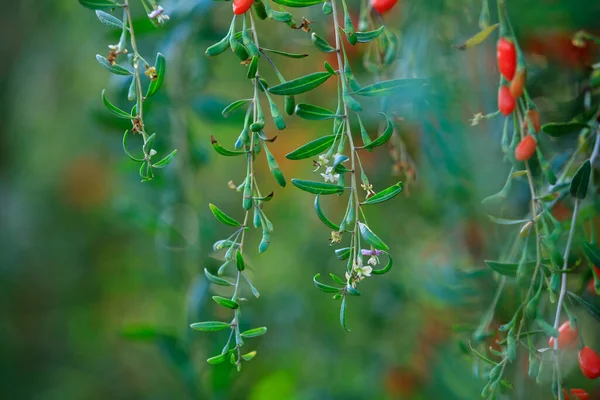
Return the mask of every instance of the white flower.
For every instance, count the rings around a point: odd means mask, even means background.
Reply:
[[[326,154],[322,154],[318,156],[319,160],[319,163],[322,165],[327,165],[329,161],[329,159],[327,155]]]
[[[365,277],[371,277],[372,267],[368,265],[366,266],[364,266],[358,270],[358,274],[361,279]]]
[[[377,256],[376,255],[372,255],[369,259],[368,262],[368,264],[374,266],[378,264],[379,264],[379,260]]]
[[[152,22],[155,22],[158,26],[162,25],[167,21],[170,19],[168,15],[164,14],[164,10],[162,6],[158,5],[152,12],[148,14],[148,17],[152,20],[156,20]]]
[[[325,173],[321,173],[321,176],[324,178],[325,182],[331,181],[333,183],[339,182],[339,177],[341,176],[337,173],[333,173],[333,167],[327,167]]]

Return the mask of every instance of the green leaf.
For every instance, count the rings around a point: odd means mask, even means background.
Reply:
[[[341,289],[337,288],[327,285],[318,282],[318,278],[320,277],[320,274],[316,274],[313,279],[313,281],[316,287],[322,291],[328,293],[337,293],[341,291]]]
[[[311,39],[316,48],[321,51],[327,53],[335,52],[336,50],[335,48],[331,46],[328,42],[317,34],[318,33],[313,32],[311,35]]]
[[[316,72],[272,87],[267,90],[272,93],[278,95],[294,95],[303,93],[314,89],[322,84],[333,75],[329,72]]]
[[[220,145],[213,135],[211,135],[211,143],[216,152],[222,155],[227,156],[237,156],[247,154],[246,151],[235,151],[229,150]]]
[[[105,90],[103,90],[102,93],[102,100],[105,106],[111,113],[119,118],[127,119],[131,119],[130,120],[135,118],[134,116],[122,110],[115,106],[109,101],[108,100],[105,95]]]
[[[381,275],[386,273],[390,270],[393,265],[393,261],[391,257],[387,252],[383,251],[382,253],[388,256],[388,261],[387,263],[383,268],[379,269],[373,269],[371,273],[372,274],[377,275]]]
[[[204,272],[207,279],[211,282],[217,285],[224,286],[234,286],[236,285],[227,280],[223,278],[213,275],[205,268],[204,267]]]
[[[308,7],[314,5],[319,4],[325,1],[326,0],[273,0],[274,2],[283,6],[299,8],[304,7]]]
[[[237,249],[236,252],[236,267],[239,272],[240,270],[240,272],[245,270],[245,262],[243,256],[243,255],[239,249]]]
[[[502,275],[510,277],[516,277],[518,267],[518,263],[507,263],[489,260],[485,260],[485,263],[491,268]]]
[[[230,48],[230,42],[229,38],[230,38],[229,34],[226,36],[218,42],[210,46],[206,49],[205,54],[210,57],[216,56],[221,54],[229,48]]]
[[[584,307],[593,318],[598,322],[600,322],[600,309],[599,309],[593,304],[584,299],[569,291],[567,291],[567,296],[574,300]]]
[[[129,158],[134,161],[139,162],[144,162],[144,159],[142,158],[137,158],[135,157],[129,152],[127,144],[127,136],[129,132],[129,130],[126,130],[124,135],[123,138],[123,147],[124,151]]]
[[[238,303],[234,301],[224,297],[218,296],[213,296],[212,299],[218,304],[226,308],[232,309],[236,309],[239,307]]]
[[[242,357],[245,361],[249,361],[253,359],[256,355],[257,353],[256,351],[252,351],[246,354],[242,355]]]
[[[193,329],[201,331],[217,331],[225,329],[230,328],[230,324],[228,323],[217,321],[204,321],[206,322],[201,322],[193,323],[189,326]]]
[[[248,64],[247,77],[249,79],[254,79],[258,70],[258,65],[259,59],[258,55],[254,55],[251,60],[249,66]]]
[[[119,19],[110,14],[100,10],[101,9],[97,9],[96,11],[96,15],[100,22],[109,27],[119,29],[123,29],[123,22]]]
[[[376,235],[371,230],[365,223],[359,222],[359,228],[361,235],[373,248],[386,251],[389,250],[388,246]]]
[[[347,310],[347,300],[346,296],[343,296],[340,309],[340,322],[343,329],[349,332],[350,331],[347,326],[346,318]]]
[[[332,111],[325,108],[309,104],[300,103],[296,105],[295,114],[299,117],[308,120],[325,120],[330,119],[336,117],[336,114]]]
[[[225,361],[226,361],[229,356],[229,353],[226,352],[226,353],[211,357],[207,359],[207,362],[212,365],[220,364],[221,363]]]
[[[314,203],[314,207],[316,214],[321,221],[322,222],[328,227],[334,230],[335,231],[339,231],[341,227],[334,223],[325,216],[320,206],[319,199],[319,195],[316,195]]]
[[[97,53],[96,58],[99,64],[104,68],[110,72],[117,75],[121,75],[128,76],[133,75],[133,73],[127,69],[123,67],[118,64],[111,65],[111,64],[106,58],[99,54],[98,55]]]
[[[386,143],[391,137],[393,133],[393,127],[392,123],[388,117],[383,113],[379,113],[386,118],[387,125],[384,131],[381,135],[371,142],[365,145],[361,148],[367,149],[371,149],[377,147]]]
[[[333,143],[337,135],[330,135],[321,137],[306,144],[287,154],[285,158],[292,160],[299,160],[308,158],[319,154],[329,149]]]
[[[360,43],[367,43],[379,37],[383,31],[385,27],[382,25],[381,27],[376,30],[364,32],[356,32],[357,41]]]
[[[264,51],[272,53],[278,55],[284,56],[286,57],[295,59],[304,58],[308,56],[308,54],[304,53],[301,54],[297,53],[290,53],[278,50],[269,49],[262,47],[261,46],[261,51]]]
[[[332,273],[329,273],[330,276],[334,282],[340,285],[344,285],[346,284],[341,278],[336,275]]]
[[[345,190],[344,187],[333,184],[321,182],[304,180],[296,179],[295,178],[291,180],[293,185],[302,190],[313,194],[322,195],[340,194]]]
[[[520,219],[516,220],[500,218],[489,215],[488,214],[488,218],[493,222],[500,225],[514,225],[526,223],[532,220],[530,219]]]
[[[272,10],[271,13],[273,20],[280,22],[288,23],[288,22],[292,21],[292,16],[291,14],[287,12],[277,11]]]
[[[570,192],[571,196],[579,200],[582,200],[586,197],[588,189],[591,172],[591,164],[589,159],[583,163],[577,171],[572,179],[570,187]]]
[[[118,4],[113,1],[109,0],[79,0],[79,3],[83,6],[94,10],[110,8],[115,8],[120,7]]]
[[[374,97],[394,95],[411,94],[418,88],[422,87],[427,82],[423,79],[413,79],[398,79],[379,82],[362,88],[351,94],[370,97]]]
[[[585,256],[587,257],[591,264],[598,266],[600,266],[600,249],[596,244],[592,243],[584,242],[583,244],[583,248]]]
[[[217,220],[226,225],[235,227],[237,226],[241,226],[241,223],[240,223],[233,218],[229,216],[221,210],[215,205],[211,203],[209,203],[209,207],[211,211]]]
[[[245,105],[251,102],[253,100],[251,99],[240,99],[242,100],[237,100],[231,103],[222,110],[222,114],[224,117],[228,117],[232,112]]]
[[[591,128],[587,124],[579,122],[567,122],[563,123],[550,123],[544,124],[541,128],[542,131],[548,135],[555,137],[559,137],[565,135],[578,131],[585,128]]]
[[[403,191],[403,182],[398,182],[398,183],[374,195],[360,204],[366,205],[367,204],[375,204],[379,203],[384,202],[391,199]]]
[[[348,247],[344,248],[336,249],[335,252],[336,257],[340,260],[344,260],[348,259],[351,253],[352,249],[351,247]]]
[[[242,332],[241,335],[244,338],[252,338],[264,335],[267,331],[267,327],[258,327],[260,328],[255,328]]]
[[[285,187],[287,182],[276,161],[273,155],[263,140],[263,145],[265,152],[266,157],[269,168],[276,181],[280,186]]]
[[[166,62],[165,58],[161,53],[157,53],[154,68],[155,66],[156,72],[156,78],[153,80],[151,80],[145,97],[148,98],[152,96],[157,93],[161,86],[163,82],[165,76],[166,66]]]
[[[155,168],[162,168],[170,164],[170,163],[176,154],[177,153],[177,149],[175,149],[165,157],[152,165]]]

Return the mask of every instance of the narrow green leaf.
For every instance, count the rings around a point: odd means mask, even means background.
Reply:
[[[295,59],[304,58],[308,56],[309,55],[305,53],[299,54],[301,53],[290,53],[278,50],[270,49],[265,48],[261,47],[261,51],[264,51],[272,53],[278,55],[284,56],[286,57]]]
[[[322,291],[328,293],[337,293],[341,291],[341,289],[326,285],[319,282],[318,279],[320,276],[320,274],[316,274],[313,279],[313,281],[316,287]]]
[[[130,130],[126,130],[124,135],[123,138],[123,147],[124,151],[129,158],[134,161],[139,162],[144,162],[144,159],[142,158],[137,158],[135,157],[129,152],[127,144],[127,138],[129,131]]]
[[[352,249],[353,248],[348,247],[344,248],[336,249],[335,252],[336,257],[340,260],[344,260],[348,259],[351,253]]]
[[[567,291],[567,296],[568,296],[573,300],[574,300],[584,307],[593,318],[598,322],[600,322],[600,309],[598,309],[595,305],[584,299],[569,291]]]
[[[335,231],[340,231],[340,226],[334,223],[326,217],[322,210],[320,206],[319,199],[319,195],[316,195],[314,203],[314,207],[316,214],[321,221],[322,222],[328,227]]]
[[[244,338],[252,338],[264,335],[267,331],[267,327],[258,327],[260,328],[255,328],[242,332],[241,335]]]
[[[381,135],[371,142],[365,145],[361,148],[367,149],[371,149],[377,147],[386,143],[391,137],[393,133],[393,127],[392,123],[388,117],[383,113],[379,113],[386,118],[387,125],[384,131]]]
[[[220,145],[213,135],[211,135],[211,143],[216,152],[222,155],[227,156],[237,156],[247,154],[246,151],[235,151],[229,150]]]
[[[252,351],[246,354],[242,355],[242,357],[245,361],[249,361],[253,359],[256,355],[257,353],[256,351]]]
[[[204,267],[204,272],[207,279],[211,282],[217,285],[224,286],[234,286],[236,285],[227,280],[223,278],[213,275],[205,268]]]
[[[210,57],[216,56],[221,54],[227,50],[230,46],[230,38],[229,34],[226,36],[218,42],[210,46],[206,49],[205,54]]]
[[[161,53],[157,53],[154,67],[156,70],[156,77],[150,81],[147,92],[145,97],[148,98],[152,96],[157,93],[163,83],[166,71],[166,62],[165,58]]]
[[[522,219],[516,220],[500,218],[489,215],[488,214],[488,218],[493,222],[500,225],[514,225],[526,223],[532,220],[530,219]]]
[[[212,299],[218,304],[226,308],[232,309],[236,309],[239,307],[238,303],[234,301],[224,297],[218,296],[213,296]]]
[[[587,124],[579,122],[567,122],[563,123],[550,123],[544,124],[541,128],[542,131],[548,135],[555,137],[559,137],[562,136],[579,131],[585,128],[591,128]]]
[[[295,114],[299,117],[308,120],[325,120],[333,118],[337,115],[334,112],[325,108],[317,106],[310,104],[301,103],[296,105]]]
[[[283,6],[296,8],[307,7],[314,5],[319,4],[325,1],[326,0],[273,0],[274,2]]]
[[[364,32],[356,32],[357,41],[360,43],[367,43],[379,37],[383,31],[384,30],[384,26],[382,25],[381,27],[376,30]]]
[[[122,29],[123,29],[123,22],[119,19],[110,14],[100,10],[101,9],[97,9],[96,11],[96,15],[100,22],[107,26],[111,28]]]
[[[237,249],[236,252],[236,267],[239,272],[240,270],[240,272],[245,270],[245,262],[243,256],[243,255],[239,249]]]
[[[174,150],[162,159],[152,165],[155,168],[162,168],[170,164],[177,152],[177,149],[174,149]]]
[[[106,108],[114,115],[119,118],[128,119],[134,119],[134,116],[122,110],[115,106],[109,101],[108,100],[105,95],[105,90],[103,90],[102,93],[102,100]]]
[[[364,205],[369,204],[377,204],[391,199],[403,191],[403,182],[398,182],[398,183],[383,190],[369,198],[360,204]]]
[[[247,77],[249,79],[254,79],[258,70],[258,65],[259,59],[258,55],[254,55],[251,60],[249,66],[248,64]]]
[[[263,140],[263,145],[265,152],[266,157],[269,168],[276,181],[280,186],[285,187],[287,182],[276,161],[273,155]]]
[[[370,97],[409,94],[413,93],[416,89],[421,87],[427,82],[423,79],[397,79],[393,80],[383,81],[361,88],[351,94]]]
[[[359,228],[361,235],[373,248],[386,251],[389,250],[388,246],[374,233],[371,230],[365,223],[359,222]]]
[[[507,263],[489,260],[485,260],[485,263],[491,268],[502,275],[510,277],[516,277],[518,267],[518,263]]]
[[[600,248],[594,243],[583,242],[583,246],[584,254],[590,262],[592,264],[596,266],[600,266]]]
[[[334,282],[340,285],[344,285],[346,284],[341,278],[336,275],[332,273],[329,273],[330,276]]]
[[[240,99],[242,100],[237,100],[231,103],[222,110],[222,114],[224,117],[228,117],[232,112],[245,105],[251,102],[253,100],[251,99]]]
[[[272,93],[278,95],[294,95],[303,93],[314,89],[322,84],[333,75],[329,72],[316,72],[272,87],[267,90]]]
[[[118,4],[113,1],[109,0],[79,0],[79,3],[83,6],[94,10],[110,8],[115,8],[120,7]]]
[[[209,364],[214,365],[219,364],[225,361],[226,361],[229,356],[229,353],[226,353],[208,358],[207,361]]]
[[[346,296],[343,296],[342,299],[340,310],[340,322],[343,329],[349,332],[350,331],[347,326],[346,316],[347,312],[347,300]]]
[[[328,42],[317,34],[318,33],[313,32],[311,35],[311,39],[316,48],[321,51],[327,53],[335,52],[336,50],[335,48],[331,46]]]
[[[338,194],[342,193],[345,189],[344,187],[333,184],[321,182],[304,180],[296,179],[295,178],[291,180],[294,185],[300,189],[307,192],[314,194],[321,195],[325,195]]]
[[[189,326],[193,329],[201,331],[217,331],[225,329],[230,328],[230,324],[228,323],[217,321],[204,321],[206,322],[201,322],[193,323]]]
[[[290,13],[286,12],[272,10],[271,13],[273,20],[280,22],[287,23],[292,21],[292,16]]]
[[[378,269],[373,269],[371,273],[372,274],[377,275],[381,275],[386,273],[390,270],[393,265],[393,261],[391,257],[387,252],[383,251],[382,250],[382,254],[384,254],[388,257],[388,261],[386,265],[382,268]]]
[[[321,137],[306,144],[287,154],[285,158],[292,160],[299,160],[308,158],[319,154],[329,149],[333,143],[335,139],[336,135],[330,135]]]
[[[586,197],[591,173],[591,164],[589,159],[583,163],[577,171],[572,179],[570,187],[570,192],[571,196],[579,200],[582,200]]]
[[[240,223],[233,218],[229,216],[221,210],[215,205],[211,203],[209,203],[209,207],[211,211],[217,220],[226,225],[235,227],[237,226],[241,226],[241,223]]]
[[[133,73],[127,69],[123,67],[118,64],[111,65],[111,63],[103,56],[97,53],[96,58],[99,64],[104,68],[110,72],[117,75],[122,75],[126,76],[133,75]]]

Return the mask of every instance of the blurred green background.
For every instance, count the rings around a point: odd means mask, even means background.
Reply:
[[[499,253],[502,234],[489,225],[479,201],[499,189],[508,170],[499,147],[502,122],[499,118],[470,128],[468,121],[474,113],[495,111],[497,83],[494,38],[465,53],[452,48],[476,32],[480,2],[460,0],[401,1],[385,22],[401,34],[402,48],[389,77],[424,77],[430,79],[432,97],[409,106],[388,107],[403,118],[401,134],[417,167],[417,182],[392,202],[368,211],[371,226],[390,246],[396,262],[389,275],[367,279],[361,287],[362,296],[349,301],[349,334],[338,325],[339,304],[314,288],[312,276],[345,269],[328,246],[329,233],[312,212],[312,197],[291,187],[276,188],[263,160],[259,161],[259,182],[265,194],[275,189],[275,199],[264,207],[275,226],[270,250],[262,255],[250,253],[250,274],[262,297],[245,305],[245,327],[268,326],[268,335],[248,341],[248,349],[256,348],[259,355],[238,374],[229,364],[210,366],[204,360],[220,351],[227,333],[200,333],[187,328],[192,321],[228,318],[209,298],[219,290],[208,285],[202,271],[220,265],[211,243],[230,234],[214,220],[207,206],[210,201],[238,219],[242,215],[240,196],[226,186],[229,180],[239,183],[245,173],[244,161],[221,158],[210,149],[210,134],[230,148],[241,128],[240,115],[224,119],[219,111],[231,101],[252,95],[244,69],[230,52],[210,61],[203,51],[226,34],[231,14],[230,3],[188,0],[162,2],[172,20],[162,29],[154,29],[136,3],[141,51],[150,60],[156,50],[167,56],[167,75],[162,92],[148,103],[146,125],[157,132],[159,153],[177,147],[177,159],[152,182],[140,184],[136,168],[122,152],[121,137],[128,124],[111,117],[102,106],[99,93],[105,88],[110,99],[126,98],[128,82],[99,68],[94,56],[118,40],[118,34],[100,24],[93,13],[71,0],[47,2],[25,0],[7,3],[0,16],[2,62],[0,66],[3,120],[0,129],[0,398],[9,399],[62,400],[67,399],[477,399],[484,383],[473,376],[472,360],[459,350],[452,324],[476,325],[498,284],[481,261]],[[530,90],[539,100],[543,121],[569,119],[569,111],[563,105],[576,99],[590,63],[597,60],[595,49],[572,49],[569,37],[577,29],[594,29],[600,16],[600,6],[585,0],[553,1],[508,1],[512,22],[528,52]],[[264,46],[311,54],[304,60],[276,59],[287,79],[323,68],[323,57],[311,46],[309,34],[268,21],[258,22]],[[292,117],[272,148],[286,177],[311,178],[312,163],[285,160],[284,154],[329,130],[328,123],[309,123]],[[381,148],[363,160],[376,191],[399,181],[389,152]],[[291,11],[314,22],[310,28],[327,38],[331,28],[319,7]],[[326,85],[301,99],[333,109],[335,86]],[[515,399],[533,393],[524,373],[515,371]],[[349,55],[362,85],[373,80],[361,67],[361,47]],[[526,207],[527,187],[517,192],[515,207]],[[335,198],[323,206],[334,216],[340,205]],[[374,136],[378,119],[366,120]],[[251,248],[256,249],[259,235],[250,234]],[[573,143],[551,144],[568,150]],[[374,116],[379,104],[368,103]]]

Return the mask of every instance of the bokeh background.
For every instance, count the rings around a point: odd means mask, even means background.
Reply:
[[[328,245],[329,231],[313,216],[312,197],[293,188],[276,188],[264,163],[259,163],[259,179],[265,193],[275,189],[275,199],[264,208],[275,226],[271,247],[264,255],[250,254],[251,276],[262,297],[247,304],[244,319],[248,327],[268,325],[268,335],[247,342],[259,355],[238,374],[227,364],[209,366],[204,360],[220,351],[227,333],[199,333],[188,328],[191,322],[229,317],[209,299],[218,290],[208,285],[202,271],[220,265],[211,244],[229,233],[214,220],[207,206],[210,201],[238,219],[241,215],[240,198],[226,183],[243,179],[245,161],[220,157],[210,149],[210,134],[226,145],[236,141],[241,116],[224,119],[219,111],[231,101],[252,94],[244,69],[230,52],[209,61],[203,51],[226,34],[231,14],[230,3],[201,0],[175,0],[162,3],[172,20],[162,29],[154,29],[134,0],[141,51],[150,60],[158,49],[167,56],[167,75],[163,89],[148,105],[146,124],[158,133],[158,151],[179,150],[176,160],[152,182],[141,184],[135,167],[121,151],[121,137],[129,123],[113,119],[102,106],[99,93],[106,87],[111,99],[126,98],[128,82],[99,68],[94,56],[118,40],[118,34],[99,23],[94,14],[72,0],[3,2],[0,75],[2,122],[0,129],[0,397],[6,399],[65,400],[78,399],[477,399],[484,384],[473,375],[472,359],[461,351],[453,325],[476,326],[498,283],[481,261],[499,254],[504,232],[490,226],[479,201],[500,189],[509,167],[502,159],[499,143],[502,121],[498,118],[471,128],[468,121],[475,113],[495,111],[497,83],[494,38],[465,53],[454,48],[478,30],[479,2],[468,0],[402,0],[384,21],[401,35],[402,47],[389,77],[424,77],[431,80],[432,97],[408,106],[388,106],[404,119],[400,133],[417,168],[417,180],[399,198],[368,211],[372,227],[390,246],[396,263],[390,274],[365,280],[361,297],[349,299],[348,334],[338,325],[339,304],[314,288],[313,275],[345,270]],[[586,0],[509,0],[510,17],[528,57],[530,88],[546,121],[569,119],[579,100],[580,88],[598,54],[595,48],[574,49],[569,38],[577,29],[597,30],[600,5]],[[309,35],[266,20],[258,22],[264,46],[311,54],[303,60],[276,59],[287,79],[322,69],[323,57],[310,44]],[[312,163],[287,161],[283,155],[329,130],[327,122],[310,124],[293,117],[272,148],[286,177],[311,178]],[[388,151],[380,148],[364,160],[375,189],[382,189],[401,179]],[[319,6],[291,11],[314,22],[310,28],[327,38],[333,33]],[[522,369],[510,372],[516,389],[508,398],[551,395],[533,388]],[[335,86],[325,85],[302,100],[333,108]],[[360,46],[349,55],[361,84],[373,79],[363,71]],[[511,209],[526,208],[527,187],[517,189]],[[514,305],[502,299],[499,305],[500,323]],[[575,146],[568,140],[550,145],[566,151]],[[333,200],[323,206],[334,216],[340,205]],[[374,135],[379,121],[367,119],[367,127]],[[599,331],[582,316],[591,337]],[[254,249],[258,235],[249,235]],[[350,1],[357,14],[359,2]]]

